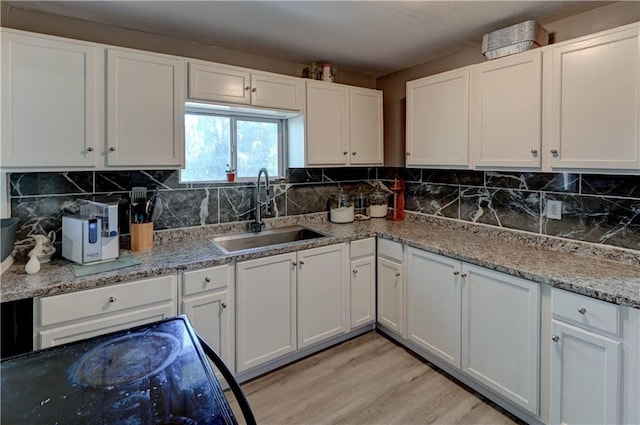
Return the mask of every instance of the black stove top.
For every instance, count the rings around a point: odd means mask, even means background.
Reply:
[[[235,420],[217,381],[186,317],[182,316],[131,329],[6,359],[0,363],[1,388],[1,408],[0,423],[5,424],[203,424],[236,424]]]

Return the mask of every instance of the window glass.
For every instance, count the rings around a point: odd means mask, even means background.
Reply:
[[[188,113],[185,116],[185,169],[181,171],[181,181],[213,181],[226,179],[226,169],[231,160],[231,117]]]
[[[238,120],[236,125],[237,131],[237,173],[238,177],[252,177],[256,176],[260,168],[265,167],[270,176],[278,177],[279,139],[279,126],[277,122]]]
[[[194,108],[185,112],[185,169],[181,170],[180,177],[181,182],[195,182],[226,181],[226,169],[234,169],[237,179],[255,179],[260,168],[266,167],[271,178],[283,175],[283,119],[266,118],[207,111]]]

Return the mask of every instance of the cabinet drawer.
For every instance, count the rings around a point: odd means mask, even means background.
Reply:
[[[375,253],[375,238],[370,238],[368,239],[358,240],[350,243],[350,258],[354,259],[367,256],[373,256]]]
[[[620,333],[620,316],[619,309],[617,305],[594,299],[581,295],[553,288],[552,293],[552,309],[554,317],[564,320],[586,327],[596,330],[606,332],[617,335]]]
[[[401,263],[403,262],[403,253],[402,244],[400,243],[384,239],[378,239],[378,255]]]
[[[176,294],[175,275],[170,275],[99,288],[42,298],[39,300],[40,314],[40,326],[44,327],[59,323],[113,313],[173,300]]]
[[[184,272],[182,286],[182,295],[185,296],[206,292],[228,286],[231,278],[228,273],[230,269],[228,265],[224,265],[216,267],[193,271]]]

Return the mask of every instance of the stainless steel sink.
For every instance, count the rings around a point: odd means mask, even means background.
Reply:
[[[254,248],[257,248],[306,240],[318,238],[327,237],[326,235],[301,226],[291,226],[268,230],[256,233],[250,232],[223,236],[212,238],[212,241],[222,250],[227,253]]]

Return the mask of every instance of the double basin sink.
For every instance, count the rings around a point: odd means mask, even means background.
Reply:
[[[302,226],[290,226],[257,232],[248,232],[222,236],[211,238],[216,246],[226,253],[231,253],[237,251],[271,246],[312,239],[327,237],[327,235],[320,233]]]

